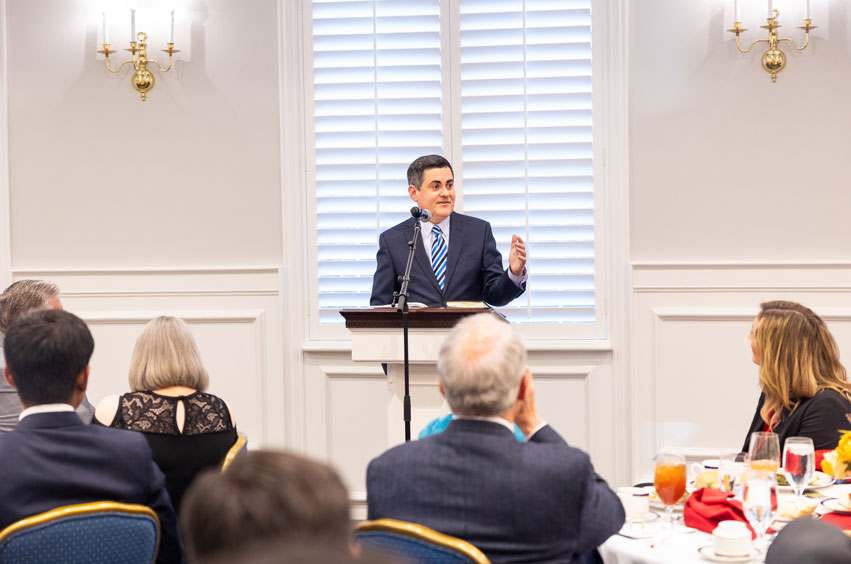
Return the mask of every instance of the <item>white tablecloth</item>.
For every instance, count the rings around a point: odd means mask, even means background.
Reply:
[[[630,539],[616,533],[598,548],[605,564],[706,564],[710,562],[698,553],[699,548],[712,544],[712,538],[710,534],[687,527],[680,520],[672,533],[668,532],[664,516],[657,520],[645,525],[643,529],[646,533],[654,533],[649,539]],[[851,485],[833,485],[813,491],[816,496],[846,498],[851,491]],[[621,530],[627,534],[643,530],[635,525]],[[781,494],[779,501],[782,505],[787,500],[794,499],[793,495]],[[752,559],[748,563],[757,564],[764,561],[764,552],[759,557]],[[681,512],[677,515],[682,516]]]

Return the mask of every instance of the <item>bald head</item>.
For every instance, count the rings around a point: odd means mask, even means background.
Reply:
[[[522,341],[509,324],[489,314],[480,314],[465,318],[454,327],[442,344],[438,360],[438,369],[444,394],[451,409],[456,415],[479,416],[496,416],[505,413],[514,405],[526,367],[526,351]]]

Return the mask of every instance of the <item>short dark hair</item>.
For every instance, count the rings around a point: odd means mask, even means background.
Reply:
[[[48,308],[48,301],[59,294],[59,287],[50,281],[25,279],[15,282],[8,287],[0,296],[0,333],[6,333],[13,322],[19,317],[31,312]]]
[[[22,402],[27,405],[38,405],[52,403],[68,403],[72,398],[77,377],[89,363],[94,347],[93,338],[85,322],[71,313],[61,310],[41,310],[18,318],[9,328],[4,339],[4,352],[7,366],[14,379],[16,388]]]
[[[419,191],[423,182],[424,171],[433,168],[449,168],[454,178],[454,172],[449,161],[442,156],[438,155],[427,155],[418,158],[412,162],[407,171],[407,177],[409,184],[415,186]]]
[[[203,472],[191,485],[183,500],[181,510],[181,528],[189,561],[203,559],[222,551],[239,549],[260,541],[276,539],[295,544],[321,544],[347,551],[351,532],[348,493],[337,473],[330,466],[299,456],[279,451],[251,451],[241,455],[223,472],[213,469]]]

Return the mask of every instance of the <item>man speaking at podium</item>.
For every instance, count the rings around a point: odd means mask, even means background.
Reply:
[[[525,268],[526,254],[523,239],[513,234],[508,269],[503,271],[501,255],[496,246],[490,224],[486,221],[454,212],[454,175],[451,165],[443,156],[428,155],[416,159],[409,167],[407,173],[409,196],[420,209],[428,212],[428,220],[413,217],[381,233],[370,304],[376,306],[394,303],[394,293],[400,289],[399,277],[404,275],[409,250],[408,243],[412,238],[415,221],[422,221],[421,239],[417,244],[408,288],[409,303],[420,302],[432,307],[440,307],[451,301],[482,301],[494,306],[506,305],[524,292],[527,275]]]

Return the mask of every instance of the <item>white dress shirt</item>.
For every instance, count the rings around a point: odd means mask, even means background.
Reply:
[[[27,408],[22,411],[19,417],[19,421],[30,415],[43,413],[66,412],[75,412],[74,407],[69,404],[63,403],[56,403],[52,404],[45,404],[32,406]]]

